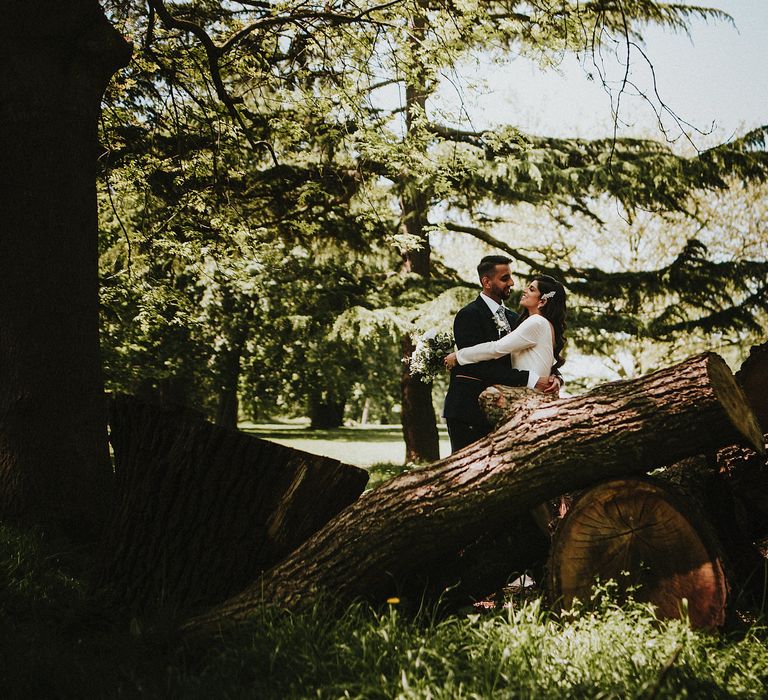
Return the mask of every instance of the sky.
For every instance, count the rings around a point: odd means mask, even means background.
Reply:
[[[712,0],[706,5],[724,10],[733,17],[735,26],[727,22],[692,20],[690,36],[649,26],[644,32],[645,44],[643,49],[653,63],[659,92],[663,100],[683,119],[707,134],[702,135],[686,126],[697,147],[714,145],[756,126],[768,124],[768,52],[764,48],[768,31],[768,0]],[[462,105],[466,111],[462,124],[464,128],[485,129],[501,123],[508,123],[534,134],[591,138],[612,135],[611,100],[598,80],[590,82],[583,67],[574,56],[565,56],[556,68],[543,70],[528,58],[516,56],[501,64],[494,64],[486,54],[467,63],[453,75],[448,75],[441,92],[441,101],[455,111]],[[647,136],[657,129],[653,110],[641,98],[624,95],[621,106],[624,135]],[[646,90],[650,90],[652,74],[638,52],[632,59],[632,78]],[[608,73],[617,80],[623,73],[622,67],[614,62]],[[486,82],[481,94],[466,85],[479,79]]]
[[[653,63],[658,89],[662,99],[684,120],[705,133],[684,126],[696,148],[705,148],[726,141],[755,127],[768,124],[768,52],[765,48],[768,35],[768,0],[712,0],[705,5],[723,10],[733,17],[734,23],[692,21],[690,36],[654,27],[645,29],[643,49]],[[447,75],[438,101],[453,112],[465,111],[462,121],[453,123],[461,128],[477,130],[491,128],[496,124],[511,124],[528,133],[549,136],[595,138],[612,136],[611,100],[600,83],[587,78],[585,67],[573,56],[564,57],[556,68],[543,70],[529,58],[517,56],[501,64],[494,63],[486,54],[469,61],[453,75]],[[619,135],[661,138],[653,110],[642,98],[628,96],[622,97],[621,116],[624,123]],[[585,375],[605,379],[617,379],[616,369],[595,358],[577,357],[572,355],[564,370],[566,378]],[[639,54],[634,54],[631,78],[647,91],[653,77]],[[608,69],[611,76],[620,77],[624,69],[617,63]],[[615,357],[616,365],[627,364],[632,358]],[[687,149],[691,145],[680,137],[676,143]],[[671,128],[671,136],[680,136],[680,129]],[[480,93],[472,83],[485,83]]]

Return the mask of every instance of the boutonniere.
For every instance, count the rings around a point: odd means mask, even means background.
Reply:
[[[510,329],[509,322],[505,323],[506,318],[502,319],[499,313],[494,313],[493,316],[494,322],[500,335],[505,335]]]

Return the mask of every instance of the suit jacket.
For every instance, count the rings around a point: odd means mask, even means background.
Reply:
[[[447,419],[452,419],[472,425],[489,425],[478,403],[478,397],[485,388],[494,384],[513,386],[526,386],[529,378],[529,371],[514,369],[510,363],[510,357],[506,357],[455,367],[451,372],[450,385],[446,395],[443,415]],[[488,306],[479,295],[475,300],[460,310],[454,319],[454,338],[458,349],[499,339],[499,330]],[[507,309],[506,314],[511,326],[517,321],[517,314]]]

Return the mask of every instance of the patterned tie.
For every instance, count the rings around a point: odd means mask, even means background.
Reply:
[[[499,306],[496,312],[498,319],[499,334],[502,336],[511,331],[511,327],[505,313],[505,306]]]

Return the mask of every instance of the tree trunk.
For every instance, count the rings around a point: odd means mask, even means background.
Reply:
[[[0,517],[64,528],[71,534],[88,535],[100,523],[107,510],[111,473],[106,438],[106,410],[100,364],[98,329],[97,212],[95,184],[98,153],[97,128],[101,96],[111,75],[130,59],[130,48],[106,19],[96,0],[75,0],[66,3],[32,2],[5,3],[0,18],[0,152],[2,160],[0,179],[0,453]]]
[[[218,399],[215,420],[215,424],[232,430],[237,429],[239,414],[239,396],[238,392],[241,366],[242,343],[227,350],[226,357],[220,359],[222,365],[219,377]],[[244,343],[246,338],[244,332],[241,338],[236,339]]]
[[[716,458],[701,456],[686,459],[665,469],[655,476],[670,485],[696,507],[701,517],[710,524],[727,556],[734,595],[741,605],[760,605],[764,590],[764,556],[754,543],[768,533],[768,474],[766,457],[746,447],[731,446],[718,451]]]
[[[432,399],[431,386],[412,376],[404,364],[401,376],[401,419],[406,450],[405,460],[409,463],[433,462],[439,459],[439,437]],[[403,251],[403,272],[416,274],[428,279],[431,274],[431,248],[428,233],[425,228],[429,203],[422,182],[416,182],[406,174],[400,183],[400,203],[401,209],[400,228],[403,235],[418,243]],[[409,36],[412,64],[408,66],[406,82],[406,131],[411,134],[420,115],[425,112],[427,95],[426,72],[419,57],[427,24],[423,10],[419,9],[412,15]],[[407,333],[402,340],[402,357],[410,356],[414,348],[413,340]]]
[[[752,347],[749,355],[736,374],[736,379],[742,387],[753,410],[764,432],[768,432],[768,341],[761,345]]]
[[[360,420],[360,425],[364,426],[368,424],[369,413],[370,409],[370,398],[366,397],[363,404],[362,413]]]
[[[170,605],[177,609],[213,604],[242,589],[265,569],[271,567],[360,495],[369,477],[364,470],[213,425],[184,410],[175,411],[147,405],[123,395],[114,399],[111,420],[111,439],[114,447],[118,493],[117,503],[103,543],[104,559],[99,585],[113,589],[133,608]]]
[[[219,390],[218,394],[217,409],[214,422],[216,425],[230,429],[237,429],[239,413],[239,401],[237,389],[231,386]]]
[[[334,429],[343,426],[344,422],[344,416],[346,405],[346,398],[341,398],[333,396],[330,392],[324,392],[319,396],[314,396],[310,398],[309,413],[310,411],[310,426],[314,429]]]
[[[494,433],[432,466],[396,477],[359,499],[272,570],[238,596],[189,624],[189,630],[202,630],[226,620],[240,620],[264,600],[293,609],[312,604],[321,589],[341,603],[359,597],[382,602],[399,582],[432,568],[445,557],[487,533],[498,533],[510,518],[562,493],[585,487],[605,479],[646,472],[709,448],[745,441],[763,452],[763,438],[729,369],[719,356],[709,353],[640,379],[604,385],[582,396],[543,403],[522,401],[513,416]]]
[[[686,601],[691,623],[696,628],[717,628],[725,621],[729,589],[721,545],[709,525],[688,502],[661,481],[635,478],[608,481],[582,494],[557,530],[548,567],[548,588],[552,599],[570,608],[576,598],[584,602],[589,601],[595,581],[615,580],[624,592],[631,586],[634,599],[652,602],[661,618],[680,618]]]
[[[401,377],[401,395],[402,403],[401,422],[406,449],[405,462],[410,463],[433,462],[439,460],[439,435],[432,401],[431,386],[411,375],[404,362]],[[415,348],[409,335],[404,335],[401,345],[404,358],[410,356]]]
[[[747,539],[754,541],[768,536],[768,461],[765,454],[761,454],[747,447],[733,445],[720,450],[717,455],[717,465],[722,482],[727,482],[729,490],[736,502],[734,517],[738,522],[738,527]]]
[[[241,358],[252,328],[254,311],[253,304],[250,300],[234,292],[225,279],[219,279],[221,297],[219,308],[221,316],[221,332],[226,341],[223,345],[220,356],[216,358],[215,367],[217,374],[217,388],[218,400],[214,424],[227,428],[237,429],[239,414],[239,384],[241,372]]]

